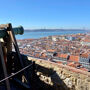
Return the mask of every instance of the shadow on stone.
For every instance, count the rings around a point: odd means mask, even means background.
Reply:
[[[69,90],[69,89],[65,84],[63,81],[64,80],[61,80],[57,73],[56,72],[56,71],[51,68],[46,68],[37,64],[34,65],[36,66],[31,67],[27,69],[26,68],[27,74],[27,75],[29,78],[30,83],[32,90]],[[27,56],[23,55],[22,56],[23,61],[25,67],[26,66],[32,63],[32,61],[30,60],[28,60]],[[19,64],[16,64],[16,67],[19,67],[17,65]],[[9,59],[11,60],[10,57]]]
[[[45,90],[69,90],[69,89],[65,84],[63,81],[64,80],[61,80],[57,73],[56,74],[56,70],[55,72],[54,70],[50,68],[50,69],[43,67],[39,65],[36,65],[37,68],[36,69],[37,72],[39,72],[39,76],[38,74],[39,78],[42,78],[40,80],[43,82],[40,82],[46,84],[46,86],[44,85],[41,86],[45,88],[47,89],[43,89]],[[48,88],[46,88],[46,87],[47,87]]]
[[[33,71],[29,69],[27,70],[29,74],[28,74],[30,78],[32,89],[33,90],[69,90],[69,89],[63,81],[61,78],[60,80],[60,78],[56,72],[56,70],[55,72],[52,68],[48,68],[38,65],[39,64],[35,64],[35,70],[34,74],[31,74],[32,72]],[[27,59],[27,55],[26,57],[24,56],[23,60],[26,66],[27,65],[31,63],[32,62]]]

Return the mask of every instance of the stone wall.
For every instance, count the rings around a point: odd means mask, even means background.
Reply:
[[[27,58],[30,60],[35,61],[36,65],[37,63],[36,67],[37,75],[39,76],[40,80],[41,80],[47,84],[53,87],[53,90],[90,90],[90,72],[88,72],[77,69],[64,65],[60,64],[58,64],[51,62],[43,60],[30,57]]]

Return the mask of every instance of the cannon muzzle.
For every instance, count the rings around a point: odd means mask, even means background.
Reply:
[[[21,26],[13,28],[12,29],[15,35],[19,35],[18,34],[22,35],[24,32],[24,28]],[[8,29],[0,29],[0,38],[2,38],[8,35],[7,30]]]

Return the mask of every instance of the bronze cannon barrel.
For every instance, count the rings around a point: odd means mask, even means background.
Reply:
[[[15,35],[19,35],[18,34],[22,35],[24,32],[24,28],[21,26],[13,28],[12,29]],[[8,29],[0,29],[0,38],[2,38],[8,35],[7,30]]]

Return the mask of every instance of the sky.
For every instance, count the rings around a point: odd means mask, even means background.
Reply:
[[[0,0],[0,24],[10,23],[14,26],[22,25],[23,27],[27,29],[50,28],[68,28],[66,29],[72,28],[70,29],[74,28],[74,29],[78,28],[82,29],[82,28],[86,29],[90,29],[90,0]]]

